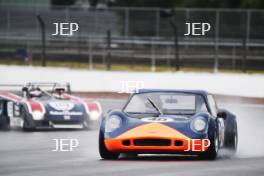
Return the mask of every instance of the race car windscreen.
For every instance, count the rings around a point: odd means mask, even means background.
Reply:
[[[161,113],[165,115],[176,115],[181,114],[188,115],[192,115],[199,112],[208,112],[205,102],[202,96],[198,95],[185,93],[163,92],[153,92],[151,93],[146,93],[136,94],[131,98],[129,102],[124,109],[124,113],[125,112],[129,114],[159,114]]]

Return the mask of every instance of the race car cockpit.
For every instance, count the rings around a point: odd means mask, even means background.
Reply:
[[[64,99],[64,98],[63,94],[67,92],[66,91],[64,87],[55,87],[52,95],[56,98],[60,99]]]
[[[42,97],[42,92],[38,86],[37,88],[33,88],[30,90],[29,90],[28,94],[30,98],[34,98],[37,97],[39,97],[37,98]]]

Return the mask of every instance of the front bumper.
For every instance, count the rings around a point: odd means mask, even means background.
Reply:
[[[127,131],[118,136],[111,138],[109,134],[105,133],[105,138],[104,142],[107,149],[112,152],[126,152],[147,153],[200,153],[206,151],[210,144],[210,140],[202,138],[192,139],[177,130],[170,127],[164,124],[158,123],[148,123],[150,124],[145,124],[134,128]]]
[[[84,124],[79,122],[60,122],[44,121],[34,121],[34,123],[33,128],[38,129],[82,129],[84,128]]]
[[[118,153],[125,152],[147,153],[200,153],[206,151],[208,148],[208,142],[207,140],[197,139],[192,140],[192,139],[167,138],[165,138],[154,136],[149,136],[147,137],[134,138],[112,139],[108,139],[104,141],[106,146],[109,151],[114,152],[120,152]]]

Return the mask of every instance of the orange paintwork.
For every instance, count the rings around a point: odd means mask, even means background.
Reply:
[[[172,152],[183,152],[183,151],[188,149],[189,145],[192,145],[192,140],[188,137],[178,131],[160,123],[148,123],[150,124],[145,124],[132,129],[126,132],[115,138],[105,140],[105,144],[108,150],[114,152],[127,152],[131,151],[140,152],[167,152],[165,151]],[[171,145],[169,146],[135,146],[132,142],[136,139],[167,139],[171,140]],[[196,150],[204,151],[208,148],[206,146],[203,150],[201,144],[202,144],[202,140],[196,140],[195,143],[195,150]],[[175,140],[181,140],[184,144],[180,146],[175,146],[174,143]],[[122,142],[124,140],[129,140],[131,145],[127,146],[123,145]],[[209,143],[206,141],[204,141],[204,144],[206,145]]]

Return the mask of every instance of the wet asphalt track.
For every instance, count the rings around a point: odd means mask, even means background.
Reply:
[[[0,132],[0,176],[49,176],[58,175],[91,176],[89,175],[99,176],[103,175],[108,176],[116,176],[120,175],[127,176],[134,176],[138,175],[151,176],[165,176],[169,175],[200,176],[212,175],[217,176],[229,175],[236,176],[263,176],[264,174],[264,118],[264,106],[246,106],[225,104],[224,106],[238,115],[239,141],[239,149],[237,155],[233,158],[229,159],[223,156],[215,161],[199,161],[192,157],[178,157],[166,155],[164,156],[141,156],[137,159],[129,158],[122,158],[117,161],[111,161],[101,160],[98,153],[97,145],[97,139],[98,133],[96,129],[89,131],[49,131],[27,132],[14,131],[8,132]],[[80,146],[71,152],[53,152],[55,145],[54,138],[73,138],[79,140]],[[119,108],[123,102],[104,100],[102,103],[103,109],[106,111],[113,108]]]

